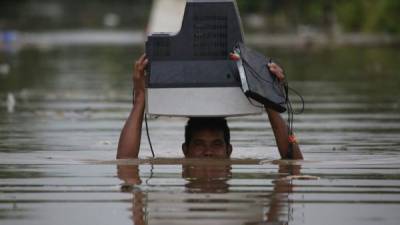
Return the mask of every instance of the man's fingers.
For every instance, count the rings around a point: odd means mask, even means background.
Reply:
[[[148,59],[147,58],[145,59],[144,60],[139,62],[138,67],[139,70],[143,71],[147,65],[148,63]]]
[[[135,69],[138,70],[144,70],[144,69],[147,65],[148,63],[148,59],[144,53],[135,63]]]
[[[138,60],[141,64],[146,58],[146,54],[142,54],[142,55]]]
[[[284,80],[285,78],[283,71],[283,70],[280,66],[275,63],[268,63],[268,66],[271,72],[280,80]]]
[[[143,62],[143,67],[146,67],[149,61],[147,57]]]
[[[270,68],[270,71],[275,73],[276,74],[283,74],[283,71],[281,69],[277,68]]]
[[[269,63],[268,65],[270,69],[273,69],[282,73],[283,73],[283,70],[280,66],[275,63]]]

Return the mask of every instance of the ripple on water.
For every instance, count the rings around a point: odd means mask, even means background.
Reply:
[[[305,95],[306,113],[295,116],[295,130],[306,158],[303,162],[279,161],[273,135],[265,115],[228,118],[232,132],[233,156],[236,160],[219,162],[182,160],[181,146],[186,118],[153,118],[149,119],[150,133],[158,160],[103,161],[114,159],[119,133],[131,107],[131,92],[130,74],[132,54],[139,55],[140,49],[85,47],[76,48],[57,48],[46,51],[28,50],[12,56],[10,75],[0,81],[0,220],[2,225],[29,224],[250,224],[398,224],[400,207],[400,120],[398,95],[394,87],[400,76],[389,71],[398,71],[398,64],[387,65],[385,59],[400,54],[389,49],[377,49],[383,59],[373,58],[375,63],[386,65],[385,80],[371,79],[382,74],[364,77],[372,72],[349,61],[346,65],[335,67],[332,72],[320,67],[322,58],[318,52],[308,52],[301,57],[316,64],[307,64],[307,71],[295,52],[273,51],[289,72],[292,86]],[[14,113],[6,113],[6,95],[11,91],[15,97]],[[146,136],[143,135],[141,157],[145,159],[151,156]],[[356,50],[346,49],[346,54],[355,59],[368,52]],[[341,63],[340,50],[330,50],[331,60]],[[299,108],[299,100],[293,97],[295,106]],[[320,179],[301,179],[296,175]],[[353,73],[342,69],[351,66]],[[346,77],[344,82],[337,73]],[[104,55],[113,59],[105,60]]]
[[[212,224],[242,224],[270,222],[307,224],[311,221],[320,223],[326,221],[326,214],[334,212],[337,218],[327,224],[352,222],[372,224],[376,222],[372,217],[379,218],[386,224],[393,224],[399,218],[394,212],[400,208],[400,183],[399,168],[394,159],[384,159],[374,163],[374,168],[370,168],[369,160],[361,160],[355,163],[342,161],[306,161],[302,162],[246,160],[241,159],[216,161],[169,159],[156,160],[106,161],[77,162],[71,165],[64,164],[52,165],[1,165],[0,193],[0,199],[2,221],[11,224],[27,223],[32,224],[70,224],[69,216],[80,217],[76,222],[99,220],[101,225],[112,222],[129,223],[131,217],[138,224],[144,224],[137,221],[147,220],[152,224],[195,224],[206,221]],[[292,179],[297,175],[309,176],[313,179]],[[354,211],[350,216],[346,210]],[[79,213],[82,209],[86,214]]]

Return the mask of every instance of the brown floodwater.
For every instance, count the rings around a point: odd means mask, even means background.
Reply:
[[[280,160],[266,115],[228,118],[234,148],[231,160],[183,160],[180,148],[183,138],[184,118],[151,118],[148,124],[157,159],[150,159],[149,145],[144,134],[139,160],[114,160],[120,130],[130,110],[131,94],[130,71],[134,60],[143,50],[130,46],[41,46],[24,48],[18,51],[0,52],[0,184],[0,225],[139,224],[384,224],[398,225],[400,218],[400,115],[399,87],[400,81],[400,51],[396,48],[281,49],[260,49],[284,66],[291,86],[303,94],[306,101],[305,113],[295,116],[295,129],[305,157],[305,161],[288,161]],[[299,100],[293,95],[294,106],[299,107]],[[16,100],[13,108],[10,98]]]

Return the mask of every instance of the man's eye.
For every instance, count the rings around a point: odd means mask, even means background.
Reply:
[[[213,146],[218,147],[222,146],[224,144],[222,142],[218,141],[217,142],[213,142]]]
[[[195,141],[193,144],[196,146],[202,146],[204,143],[200,141]]]

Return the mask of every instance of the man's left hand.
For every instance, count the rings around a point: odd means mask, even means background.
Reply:
[[[273,62],[271,62],[267,64],[268,67],[272,74],[273,74],[279,79],[277,80],[283,81],[285,78],[284,72],[282,68],[277,64]]]

